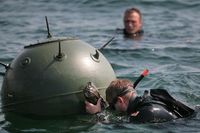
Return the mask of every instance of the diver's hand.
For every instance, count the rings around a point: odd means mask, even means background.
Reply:
[[[89,114],[94,114],[100,112],[101,112],[101,98],[99,98],[96,105],[93,104],[87,101],[85,101],[85,106],[86,104],[85,109],[86,107],[86,112],[91,113]]]

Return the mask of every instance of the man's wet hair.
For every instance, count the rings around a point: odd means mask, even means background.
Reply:
[[[125,11],[124,16],[127,14],[129,14],[133,12],[135,12],[139,14],[140,18],[141,21],[142,19],[142,15],[139,9],[138,9],[134,7],[132,8],[130,8]]]
[[[116,101],[118,96],[122,96],[128,93],[129,92],[134,91],[135,93],[135,90],[133,88],[133,84],[130,80],[126,79],[117,79],[113,81],[112,81],[106,90],[106,99],[109,104],[109,105],[113,106],[111,105],[115,104]]]

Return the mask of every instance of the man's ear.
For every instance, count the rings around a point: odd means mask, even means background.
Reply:
[[[118,102],[123,103],[124,101],[124,99],[123,98],[119,96],[118,99],[117,97]]]

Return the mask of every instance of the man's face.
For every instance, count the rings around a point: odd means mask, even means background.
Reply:
[[[124,23],[125,29],[127,33],[132,34],[138,32],[140,29],[141,31],[142,24],[141,19],[138,13],[136,12],[132,12],[130,13],[126,13],[124,17]]]

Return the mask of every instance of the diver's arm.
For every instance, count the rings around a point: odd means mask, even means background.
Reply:
[[[101,106],[101,98],[99,98],[96,105],[93,104],[87,101],[85,101],[85,106],[86,112],[90,113],[91,114],[96,114],[102,111]]]
[[[98,122],[107,123],[109,122],[108,118],[109,120],[108,116],[109,116],[107,112],[106,108],[103,107],[102,109],[101,103],[102,99],[100,98],[99,98],[96,105],[93,104],[87,101],[85,101],[85,106],[86,104],[85,109],[86,107],[86,112],[90,113],[88,114],[92,114],[94,115],[93,120],[93,121]]]

